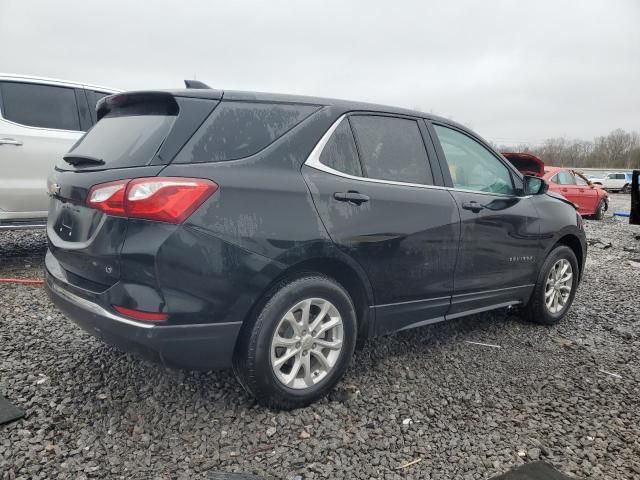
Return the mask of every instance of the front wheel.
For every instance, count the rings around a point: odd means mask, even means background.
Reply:
[[[311,274],[291,281],[285,281],[278,285],[266,296],[267,300],[253,321],[241,334],[234,358],[234,370],[241,384],[261,404],[270,408],[287,410],[306,406],[327,394],[342,377],[348,366],[355,347],[357,331],[355,308],[349,295],[336,281],[321,275]]]
[[[631,193],[631,186],[628,184],[627,184],[622,188],[621,192],[625,194],[627,194]]]
[[[604,217],[606,207],[605,202],[604,200],[601,200],[598,205],[596,211],[594,215],[595,220],[602,220]]]
[[[534,322],[549,325],[557,323],[565,316],[573,301],[579,283],[579,267],[575,254],[568,246],[558,245],[551,251],[540,270],[534,290],[530,300],[524,310],[525,317]]]

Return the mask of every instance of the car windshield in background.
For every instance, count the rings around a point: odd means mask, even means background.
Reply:
[[[135,115],[123,116],[111,113],[100,120],[69,152],[75,156],[95,158],[104,162],[100,168],[117,168],[141,166],[149,164],[170,131],[176,117],[172,115]],[[60,165],[62,169],[66,169],[70,166],[62,161]]]

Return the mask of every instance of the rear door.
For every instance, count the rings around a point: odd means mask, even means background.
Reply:
[[[0,81],[0,164],[2,168],[2,184],[0,188],[0,218],[45,218],[48,202],[46,191],[46,179],[55,164],[82,135],[82,130],[75,88],[32,83],[25,83],[13,81]]]
[[[535,280],[537,256],[540,252],[538,233],[537,214],[530,198],[522,195],[520,187],[514,183],[514,179],[520,180],[499,154],[493,152],[480,141],[467,132],[450,125],[434,123],[432,132],[438,140],[437,147],[442,162],[445,179],[458,206],[461,218],[461,231],[459,252],[455,270],[454,289],[451,308],[446,318],[453,318],[462,314],[527,300]]]
[[[381,334],[441,319],[449,308],[459,233],[459,216],[455,203],[447,190],[441,187],[441,175],[436,164],[433,170],[431,160],[436,157],[432,145],[424,140],[424,124],[417,119],[376,114],[352,114],[339,119],[322,139],[303,167],[303,172],[322,220],[332,239],[344,253],[357,261],[368,275],[375,296],[376,333]]]

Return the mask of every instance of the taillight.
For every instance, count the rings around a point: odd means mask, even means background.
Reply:
[[[218,185],[210,180],[193,178],[173,177],[151,177],[105,183],[92,187],[87,198],[87,206],[100,210],[111,215],[153,220],[176,224],[182,223],[208,198],[218,190]]]
[[[93,186],[90,191],[87,200],[87,206],[98,209],[108,214],[112,215],[125,216],[124,204],[125,192],[129,180],[121,180]]]

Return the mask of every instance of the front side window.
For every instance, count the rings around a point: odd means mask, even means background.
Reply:
[[[60,129],[77,131],[81,130],[75,91],[71,88],[31,83],[9,82],[0,82],[0,97],[2,101],[2,115],[7,120],[27,126],[52,129]]]
[[[454,129],[433,124],[443,150],[452,180],[455,188],[484,192],[510,195],[514,193],[513,182],[508,168],[501,162],[488,150],[482,145],[468,136]]]
[[[340,172],[355,176],[362,176],[362,171],[353,135],[348,120],[343,120],[338,126],[323,149],[319,159],[320,163]]]
[[[314,105],[274,103],[257,103],[237,101],[222,101],[184,147],[175,162],[183,163],[214,162],[241,159],[255,154],[268,146],[320,108]]]
[[[420,184],[434,184],[425,147],[417,122],[413,120],[394,117],[356,115],[349,118],[358,145],[364,173],[369,178]]]

